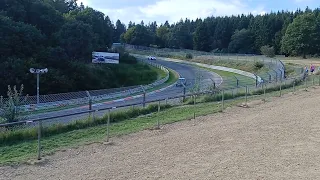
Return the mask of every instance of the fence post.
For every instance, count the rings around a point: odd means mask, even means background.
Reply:
[[[194,106],[196,103],[196,97],[197,96],[193,95],[194,101]],[[195,120],[196,116],[195,112],[194,110],[194,115],[193,117]]]
[[[110,109],[108,109],[108,113],[107,126],[107,142],[109,142],[109,133],[110,119]]]
[[[146,92],[143,86],[141,84],[141,87],[143,91],[143,101],[142,104],[143,102],[143,107],[145,107],[146,97]]]
[[[245,104],[247,107],[247,98],[248,90],[248,86],[246,86],[245,97]]]
[[[265,84],[263,85],[264,89],[263,92],[264,90],[264,101],[266,101],[266,88],[267,84]]]
[[[221,112],[223,112],[224,108],[224,90],[222,90],[222,107]]]
[[[86,93],[89,99],[89,110],[90,110],[89,114],[89,118],[91,118],[92,102],[92,99],[90,94],[89,91],[86,91]]]
[[[272,77],[270,73],[268,72],[267,72],[269,76],[269,84],[272,80]]]
[[[184,86],[183,91],[183,102],[185,102],[186,94],[186,87],[183,83],[183,88]]]
[[[40,121],[42,120],[38,121],[38,126],[39,124],[38,129],[38,160],[41,160],[41,137],[42,125],[42,121]]]
[[[305,91],[307,91],[307,77],[304,79],[305,83]]]
[[[293,94],[295,94],[295,85],[296,79],[294,79],[293,84]]]
[[[157,129],[160,129],[160,125],[159,118],[157,118]],[[158,102],[158,113],[160,113],[160,99]]]
[[[282,79],[280,82],[280,88],[279,86],[280,90],[280,98],[282,95]]]
[[[256,87],[258,86],[258,76],[255,74],[254,73],[255,77]]]
[[[236,87],[239,87],[239,79],[235,76],[234,76],[236,80]]]
[[[315,85],[314,80],[314,76],[312,76],[312,85],[314,86]]]

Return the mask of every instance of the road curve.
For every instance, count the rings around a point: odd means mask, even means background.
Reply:
[[[212,79],[216,84],[220,84],[222,81],[221,76],[212,72],[193,66],[185,64],[167,61],[160,59],[155,60],[155,62],[171,69],[177,72],[182,77],[186,78],[187,82],[187,90],[190,90],[193,86],[195,82],[195,77],[201,76],[201,87],[203,88],[210,83],[212,84]],[[181,87],[172,86],[167,88],[160,92],[155,92],[147,94],[146,101],[151,101],[160,99],[164,99],[168,97],[178,96],[183,94],[183,88]],[[88,110],[88,106],[80,107],[45,113],[30,115],[28,117],[28,119],[35,119],[39,118],[52,117],[85,111]],[[141,97],[135,98],[129,97],[124,100],[110,103],[101,103],[93,104],[93,109],[97,109],[113,107],[121,106],[131,104],[143,102],[143,98]],[[68,122],[80,119],[84,119],[88,117],[88,114],[82,114],[80,115],[69,116],[57,119],[54,118],[45,122],[45,124],[60,123],[68,123]],[[101,117],[107,112],[99,111],[95,115]]]

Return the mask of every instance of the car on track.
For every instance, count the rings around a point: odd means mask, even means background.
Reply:
[[[152,56],[148,56],[147,59],[150,60],[156,60],[156,57]]]
[[[179,78],[176,84],[176,87],[183,87],[187,85],[186,80],[185,78]]]

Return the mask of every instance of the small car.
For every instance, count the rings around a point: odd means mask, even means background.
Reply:
[[[152,56],[148,56],[148,60],[156,60],[156,57]]]
[[[179,78],[176,84],[176,87],[182,86],[180,87],[186,86],[186,79],[184,78]]]

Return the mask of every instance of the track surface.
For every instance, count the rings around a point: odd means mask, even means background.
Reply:
[[[175,71],[181,75],[179,76],[186,78],[187,82],[187,90],[193,87],[195,78],[196,76],[201,75],[201,87],[204,88],[209,84],[212,84],[213,79],[218,86],[222,81],[221,76],[211,72],[192,66],[186,64],[176,63],[159,59],[155,61],[155,62],[171,69]],[[160,99],[164,99],[164,98],[177,96],[183,94],[183,88],[181,87],[172,86],[160,92],[151,93],[146,96],[146,101],[150,101]],[[34,119],[38,118],[51,117],[79,112],[83,111],[88,110],[88,105],[83,107],[73,108],[69,109],[51,112],[46,113],[36,114],[28,116],[28,119]],[[93,105],[93,109],[114,107],[143,102],[143,97],[132,99],[134,98],[128,98],[124,101],[109,103],[101,103]],[[71,121],[89,117],[88,114],[82,114],[80,115],[70,116],[57,119],[54,119],[46,121],[45,124],[60,123],[67,123]],[[101,111],[94,114],[97,116],[103,116],[107,111]]]
[[[111,139],[114,143],[113,145],[93,144],[74,149],[69,149],[63,152],[59,152],[49,157],[41,165],[22,165],[18,167],[0,167],[0,179],[35,179],[42,180],[59,179],[63,180],[76,179],[111,179],[115,180],[130,179],[138,180],[151,179],[235,179],[263,179],[278,180],[307,179],[319,179],[320,175],[320,122],[318,116],[320,112],[319,106],[320,100],[320,89],[309,88],[308,92],[301,91],[294,95],[286,95],[280,98],[274,98],[265,104],[249,103],[254,108],[243,108],[237,107],[229,108],[223,113],[200,117],[195,120],[181,122],[165,126],[159,131],[145,131],[118,138]]]

